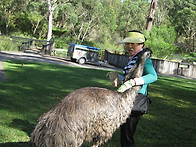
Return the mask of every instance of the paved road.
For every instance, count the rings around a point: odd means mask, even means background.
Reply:
[[[48,63],[55,64],[63,65],[74,66],[82,67],[87,68],[92,68],[108,70],[122,70],[120,69],[110,65],[102,64],[104,63],[91,64],[87,64],[81,65],[77,63],[75,63],[69,60],[69,59],[57,57],[49,56],[42,56],[42,55],[30,52],[15,52],[1,51],[0,54],[0,62],[7,60],[22,60],[36,62]]]
[[[121,69],[115,67],[110,65],[102,64],[104,63],[94,64],[87,64],[81,65],[77,63],[71,62],[69,59],[57,57],[47,56],[43,56],[37,53],[27,52],[17,52],[1,51],[0,54],[0,81],[6,81],[6,75],[3,67],[2,62],[8,60],[22,60],[36,62],[46,63],[55,64],[71,66],[75,66],[85,68],[103,69],[104,70],[112,70],[121,71]]]

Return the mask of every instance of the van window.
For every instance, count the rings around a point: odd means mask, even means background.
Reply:
[[[74,45],[70,45],[68,48],[69,51],[72,52],[74,51]]]

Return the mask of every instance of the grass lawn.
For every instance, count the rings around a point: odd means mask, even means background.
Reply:
[[[7,82],[0,82],[0,147],[28,147],[29,137],[35,126],[38,118],[45,112],[46,112],[54,106],[64,97],[70,92],[79,88],[90,86],[102,87],[115,90],[110,84],[109,80],[105,75],[109,71],[65,66],[49,64],[18,61],[6,61],[4,64],[8,80]],[[137,147],[196,147],[196,80],[191,80],[173,77],[159,76],[158,81],[149,87],[149,93],[151,97],[152,103],[148,114],[143,116],[139,123],[135,136],[136,146]],[[114,134],[112,139],[102,147],[120,147],[120,142],[119,129]],[[86,147],[89,145],[82,145]]]

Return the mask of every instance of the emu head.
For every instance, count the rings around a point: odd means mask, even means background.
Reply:
[[[125,77],[125,81],[129,80],[130,79],[136,78],[137,77],[141,77],[143,73],[143,70],[144,64],[147,58],[149,58],[151,56],[152,52],[149,48],[146,48],[144,49],[139,53],[137,61],[134,66],[134,67],[129,70],[129,75],[128,73]]]

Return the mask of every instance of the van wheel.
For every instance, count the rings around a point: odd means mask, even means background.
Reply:
[[[84,64],[86,62],[85,58],[80,58],[78,61],[79,64]]]

